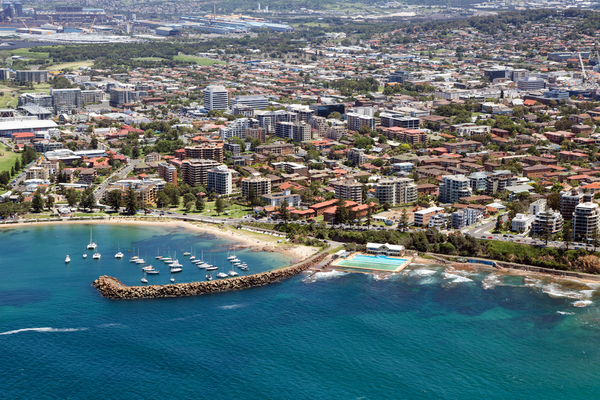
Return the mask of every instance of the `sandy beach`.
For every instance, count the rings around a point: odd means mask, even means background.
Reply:
[[[190,222],[163,218],[117,217],[111,217],[104,219],[51,221],[45,222],[30,222],[14,224],[1,224],[0,228],[16,228],[33,225],[50,224],[128,224],[143,227],[159,226],[186,229],[201,233],[208,233],[225,238],[231,239],[234,243],[232,246],[248,248],[259,251],[278,252],[285,254],[292,259],[291,263],[295,263],[308,257],[316,253],[316,249],[311,247],[281,243],[276,242],[283,239],[280,238],[233,228],[226,225],[219,225],[197,222]]]

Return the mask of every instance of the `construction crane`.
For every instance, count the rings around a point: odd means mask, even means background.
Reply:
[[[582,81],[585,82],[587,81],[587,75],[585,71],[581,55],[581,53],[578,53],[580,63],[582,72]]]
[[[29,30],[29,34],[32,34],[31,28],[28,27],[23,19],[21,19],[21,21],[24,25],[26,28],[27,29]]]
[[[93,21],[90,26],[87,30],[82,30],[82,32],[85,32],[91,34],[93,29],[93,27],[97,17],[95,16]]]

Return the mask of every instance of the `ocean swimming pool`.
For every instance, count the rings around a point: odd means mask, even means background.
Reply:
[[[354,268],[394,271],[406,262],[406,259],[388,257],[384,256],[358,255],[349,260],[342,260],[336,265]]]

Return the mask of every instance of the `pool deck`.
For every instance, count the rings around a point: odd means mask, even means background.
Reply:
[[[406,267],[412,263],[414,256],[409,256],[406,258],[387,256],[385,257],[390,259],[405,260],[395,269],[385,269],[362,266],[359,267],[357,266],[339,265],[340,262],[346,261],[350,261],[359,255],[374,257],[372,254],[365,254],[361,252],[354,252],[347,257],[334,260],[331,264],[332,267],[335,267],[352,270],[356,270],[356,272],[375,271],[379,272],[396,273],[403,271]]]

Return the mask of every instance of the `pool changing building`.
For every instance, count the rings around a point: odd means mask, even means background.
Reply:
[[[401,245],[397,245],[374,243],[367,243],[367,253],[372,254],[378,255],[395,256],[399,257],[404,256],[405,252],[405,247]]]

